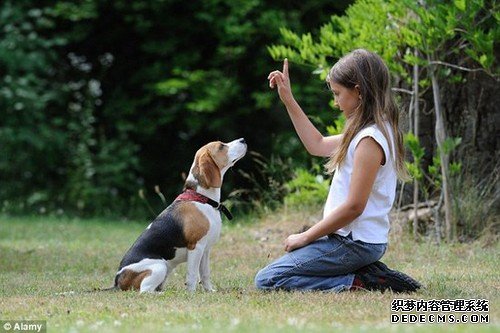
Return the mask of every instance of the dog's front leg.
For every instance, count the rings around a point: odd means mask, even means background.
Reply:
[[[187,267],[186,284],[187,290],[193,292],[196,290],[197,284],[199,280],[199,275],[200,265],[204,250],[204,246],[203,246],[198,243],[194,250],[188,250],[187,257]]]
[[[207,248],[204,252],[201,260],[200,269],[200,276],[202,285],[205,291],[214,292],[216,291],[211,282],[210,275],[210,261],[209,257],[210,253],[210,248]]]

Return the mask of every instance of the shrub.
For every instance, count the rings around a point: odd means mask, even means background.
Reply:
[[[288,206],[300,207],[309,206],[319,206],[324,203],[328,194],[329,186],[329,181],[324,179],[323,175],[310,172],[302,168],[294,170],[294,178],[285,184],[288,192],[288,193],[285,197],[285,204]]]

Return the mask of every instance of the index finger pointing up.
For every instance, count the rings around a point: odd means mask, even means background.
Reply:
[[[288,59],[286,58],[284,59],[283,68],[283,74],[287,77],[289,75],[288,70]]]

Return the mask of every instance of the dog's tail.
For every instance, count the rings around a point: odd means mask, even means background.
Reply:
[[[117,291],[121,289],[118,286],[118,281],[119,275],[118,273],[115,277],[114,286],[113,286],[106,288],[95,288],[91,290],[87,290],[86,292],[88,293],[95,292],[102,292]]]
[[[115,278],[115,281],[114,286],[106,288],[94,288],[90,290],[76,291],[78,292],[73,291],[69,291],[57,293],[54,295],[63,296],[71,296],[86,293],[104,292],[119,291],[120,289],[118,285],[118,274]]]
[[[88,293],[97,292],[104,292],[113,291],[117,291],[120,289],[116,286],[111,286],[113,287],[103,288],[95,288],[91,290],[87,290],[86,292]]]
[[[110,291],[118,291],[119,289],[118,287],[112,286],[114,287],[104,288],[95,288],[91,290],[76,291],[69,291],[57,293],[54,295],[61,296],[71,296],[84,294],[89,293],[101,292],[105,291],[109,292]]]

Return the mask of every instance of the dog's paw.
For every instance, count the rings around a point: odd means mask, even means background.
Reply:
[[[215,292],[217,291],[210,282],[206,283],[201,282],[203,283],[202,284],[204,291],[209,292]]]
[[[186,284],[186,289],[188,292],[192,292],[192,293],[196,291],[196,286],[197,288],[196,284],[194,284],[186,283],[185,286]]]

